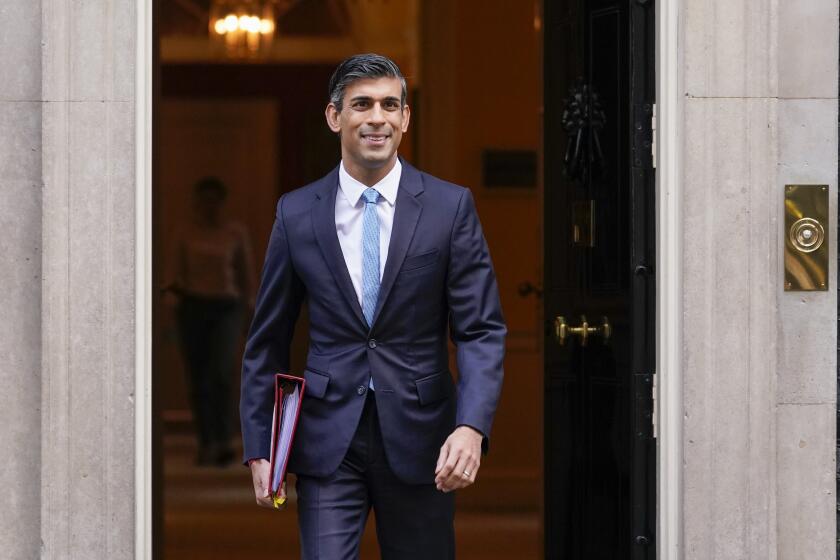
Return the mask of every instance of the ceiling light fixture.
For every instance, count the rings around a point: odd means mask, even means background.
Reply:
[[[272,45],[276,29],[276,20],[278,0],[212,0],[209,21],[209,34],[214,40],[224,44],[226,54],[233,58],[255,58],[268,52]]]

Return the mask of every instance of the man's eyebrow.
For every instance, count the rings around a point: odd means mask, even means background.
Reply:
[[[372,101],[374,97],[363,95],[359,95],[351,98],[350,102],[361,101]],[[399,102],[400,98],[393,96],[388,96],[384,98],[383,97],[383,101],[395,101]]]

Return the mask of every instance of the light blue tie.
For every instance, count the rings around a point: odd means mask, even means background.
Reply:
[[[363,194],[366,202],[363,219],[363,246],[362,287],[363,313],[369,326],[372,325],[373,317],[376,307],[380,285],[380,259],[379,224],[376,209],[376,204],[379,198],[379,192],[372,188],[368,188]],[[373,379],[369,378],[369,388],[374,389]]]

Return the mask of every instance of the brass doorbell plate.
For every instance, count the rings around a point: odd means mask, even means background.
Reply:
[[[827,232],[828,228],[828,185],[785,185],[785,249],[784,254],[785,270],[784,291],[828,291],[828,276],[829,252]]]

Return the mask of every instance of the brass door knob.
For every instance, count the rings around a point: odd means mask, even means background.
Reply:
[[[602,324],[595,326],[590,326],[585,315],[581,315],[581,324],[577,327],[573,327],[568,324],[564,316],[557,316],[555,319],[555,335],[559,345],[564,346],[567,338],[570,334],[579,336],[581,341],[581,346],[586,346],[588,338],[592,335],[601,335],[605,343],[609,340],[611,333],[611,326],[607,317],[602,317]]]

